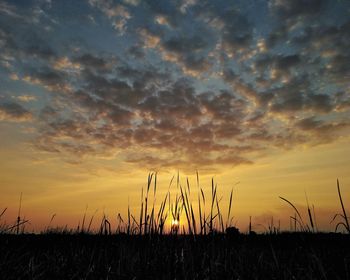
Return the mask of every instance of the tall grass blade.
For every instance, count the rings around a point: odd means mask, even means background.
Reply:
[[[186,179],[187,187],[189,195],[190,195],[190,187],[188,177]]]
[[[307,204],[307,208],[309,220],[312,230],[313,232],[314,230],[314,226],[313,219],[312,217],[310,208],[308,198],[306,193],[305,191],[305,196]]]
[[[226,228],[229,226],[231,225],[228,225],[229,219],[230,221],[230,216],[232,204],[233,191],[233,187],[231,190],[229,204],[228,213],[226,225]]]
[[[90,232],[90,230],[94,217],[98,211],[98,209],[96,209],[90,220],[87,230],[87,232]]]
[[[142,230],[143,216],[143,189],[142,187],[141,196],[141,207],[140,211],[139,224],[139,232],[140,236],[142,234]]]
[[[6,208],[3,208],[5,209],[1,212],[0,217],[1,218],[7,210],[7,206]]]
[[[21,216],[21,212],[22,198],[22,193],[21,191],[19,205],[17,220],[17,226],[16,233],[19,234],[19,225],[21,221],[20,214]]]
[[[84,228],[85,224],[86,215],[88,207],[88,206],[87,204],[85,211],[82,222],[81,232],[84,232]]]
[[[180,188],[182,199],[182,203],[184,207],[187,220],[188,224],[188,228],[189,234],[192,234],[191,225],[191,221],[189,215],[189,210],[187,204],[188,201],[187,200],[185,197],[184,193],[180,184]]]
[[[346,230],[347,230],[349,234],[350,232],[350,228],[348,219],[345,209],[342,198],[339,184],[339,180],[337,178],[337,186],[338,194],[342,209],[344,218],[344,222],[346,223],[341,223],[345,225]]]
[[[303,229],[304,229],[304,223],[299,211],[298,210],[290,201],[280,196],[279,197],[280,199],[286,202],[294,209],[298,216],[301,222],[300,225],[303,225],[302,228]]]

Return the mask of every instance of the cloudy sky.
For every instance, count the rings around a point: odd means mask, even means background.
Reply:
[[[347,146],[350,139],[350,2],[346,0],[220,0],[212,1],[180,0],[158,1],[129,0],[119,1],[105,0],[57,1],[51,0],[0,1],[0,174],[1,206],[15,209],[20,191],[26,198],[28,216],[43,218],[42,211],[63,213],[83,212],[86,204],[115,211],[116,206],[137,195],[148,171],[155,170],[162,173],[164,183],[178,170],[186,175],[198,170],[206,176],[214,175],[228,188],[240,180],[241,213],[263,217],[284,208],[275,196],[287,194],[303,205],[305,191],[313,195],[321,211],[337,207],[334,184],[337,177],[349,186],[350,150]],[[256,211],[249,210],[260,201]],[[268,209],[273,200],[276,209]]]

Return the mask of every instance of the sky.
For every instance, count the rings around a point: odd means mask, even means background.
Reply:
[[[98,215],[106,214],[112,221],[119,212],[125,215],[129,203],[134,211],[138,210],[141,188],[146,186],[148,172],[158,172],[158,183],[165,193],[173,175],[179,172],[184,182],[187,176],[194,186],[197,169],[204,189],[209,193],[211,176],[217,181],[225,204],[232,186],[234,190],[234,213],[236,226],[244,230],[251,215],[255,226],[266,225],[272,218],[282,221],[282,226],[288,229],[293,210],[277,196],[287,197],[305,212],[306,198],[314,205],[321,229],[335,229],[329,222],[340,209],[335,181],[339,178],[346,206],[350,209],[350,3],[346,0],[218,0],[214,1],[184,0],[155,1],[151,0],[88,0],[70,1],[38,0],[0,1],[0,209],[9,208],[0,221],[12,224],[17,215],[20,194],[23,193],[22,212],[30,221],[28,230],[38,230],[46,227],[54,213],[56,225],[77,226],[85,211],[91,216],[97,209]]]

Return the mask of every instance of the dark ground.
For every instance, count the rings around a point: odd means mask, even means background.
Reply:
[[[0,279],[7,279],[342,279],[350,279],[350,235],[336,234],[306,234],[288,233],[275,235],[262,235],[229,237],[225,235],[191,237],[187,236],[158,236],[149,237],[118,235],[107,236],[87,235],[49,234],[43,235],[0,235]]]

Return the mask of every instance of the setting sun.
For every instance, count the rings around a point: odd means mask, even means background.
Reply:
[[[180,225],[178,220],[172,220],[171,223],[171,232],[173,233],[177,233],[179,231],[179,227]]]

